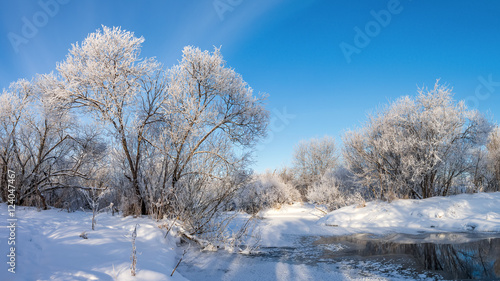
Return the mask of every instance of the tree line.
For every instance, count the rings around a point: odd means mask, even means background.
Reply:
[[[242,190],[236,205],[250,213],[256,213],[262,209],[280,206],[291,202],[306,201],[325,206],[329,211],[348,205],[364,206],[365,202],[370,200],[423,199],[435,196],[446,196],[455,194],[494,191],[500,191],[500,128],[482,113],[467,108],[463,101],[454,101],[451,89],[437,81],[433,88],[420,88],[416,96],[404,96],[368,116],[367,120],[358,128],[345,132],[342,141],[342,147],[338,147],[334,138],[328,136],[301,141],[295,146],[291,166],[254,175],[251,180]]]
[[[343,135],[343,147],[337,152],[334,138],[328,137],[301,142],[295,149],[291,181],[295,186],[306,190],[304,193],[310,201],[326,205],[331,209],[371,199],[392,200],[400,198],[419,199],[469,192],[500,191],[500,128],[487,117],[476,110],[468,109],[463,101],[454,101],[451,89],[437,81],[433,88],[421,88],[415,97],[405,96],[400,98],[370,115],[360,128],[348,131]]]
[[[455,101],[451,89],[438,83],[431,89],[420,89],[415,97],[404,96],[371,115],[360,128],[345,132],[340,150],[332,137],[303,141],[296,146],[291,167],[255,175],[249,170],[252,148],[266,133],[269,116],[264,104],[266,95],[255,93],[239,74],[226,65],[218,48],[211,52],[188,46],[183,49],[181,62],[167,69],[154,58],[141,58],[142,38],[120,28],[104,26],[80,43],[73,44],[65,60],[57,64],[55,72],[13,82],[0,96],[0,166],[1,200],[7,202],[8,170],[15,170],[17,175],[16,204],[46,208],[52,206],[74,210],[83,206],[92,208],[94,213],[104,206],[118,207],[126,215],[151,215],[156,218],[167,216],[182,220],[193,234],[202,233],[214,225],[213,221],[222,211],[238,209],[256,213],[263,208],[304,200],[327,205],[330,210],[346,205],[374,199],[391,200],[398,198],[422,199],[465,192],[500,191],[500,129],[481,113],[467,108],[464,103]]]

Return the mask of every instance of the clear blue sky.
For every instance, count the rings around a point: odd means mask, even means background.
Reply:
[[[226,60],[256,91],[269,93],[268,106],[275,119],[270,136],[258,149],[254,168],[259,171],[289,163],[294,145],[301,140],[326,135],[334,136],[339,142],[345,130],[359,126],[368,112],[402,95],[415,95],[418,86],[432,86],[437,78],[453,87],[456,99],[468,100],[468,104],[492,115],[495,122],[500,114],[500,1],[428,1],[411,0],[392,1],[232,0],[100,1],[64,0],[65,4],[48,0],[35,1],[0,1],[1,36],[0,41],[0,87],[7,87],[9,83],[20,78],[30,78],[37,73],[45,73],[55,70],[56,62],[63,60],[71,44],[82,40],[101,26],[120,26],[145,38],[142,54],[148,57],[155,56],[168,67],[180,60],[183,46],[194,45],[206,50],[222,45],[222,53]],[[348,45],[357,50],[347,60],[341,47]],[[285,112],[295,118],[280,119],[275,112]],[[369,42],[358,37],[356,27],[368,36]],[[377,22],[373,12],[381,15],[383,25]],[[37,30],[28,28],[31,23]],[[483,83],[490,79],[494,83]]]

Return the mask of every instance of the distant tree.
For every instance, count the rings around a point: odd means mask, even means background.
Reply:
[[[488,167],[492,174],[493,174],[492,178],[493,182],[491,188],[496,191],[500,191],[500,127],[497,126],[491,133],[489,137],[487,146],[488,152]]]
[[[314,138],[308,141],[302,141],[295,147],[293,157],[293,170],[297,178],[297,184],[303,191],[309,187],[327,173],[332,173],[336,166],[338,157],[336,153],[336,148],[335,141],[333,137],[326,136],[320,139]]]
[[[325,173],[318,181],[314,182],[307,192],[306,197],[308,201],[317,204],[324,205],[330,211],[349,205],[356,204],[363,206],[365,202],[373,199],[373,198],[368,189],[357,182],[355,176],[341,164],[338,165],[333,173]]]
[[[293,169],[290,168],[286,166],[284,166],[274,171],[274,173],[278,175],[282,181],[286,184],[294,185],[295,180],[294,176]]]
[[[266,171],[265,173],[253,175],[250,181],[238,191],[238,195],[234,200],[237,208],[245,211],[251,214],[255,214],[264,209],[280,207],[285,204],[290,204],[300,200],[300,195],[297,189],[291,184],[284,182],[280,175]]]
[[[329,212],[348,205],[364,203],[365,200],[359,191],[351,189],[347,186],[343,186],[341,181],[336,178],[334,174],[325,174],[308,189],[306,196],[309,202],[321,205],[325,205]]]
[[[450,88],[437,84],[430,90],[419,90],[419,94],[416,98],[402,97],[383,110],[374,115],[370,116],[364,127],[357,131],[350,131],[345,135],[343,157],[352,173],[356,175],[361,184],[370,187],[375,195],[380,198],[390,199],[396,197],[427,198],[432,196],[449,194],[451,187],[460,180],[472,177],[477,161],[477,150],[483,148],[492,125],[477,111],[467,109],[463,102],[454,102]]]

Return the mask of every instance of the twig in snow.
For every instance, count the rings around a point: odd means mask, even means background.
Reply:
[[[178,215],[173,221],[169,228],[168,228],[166,233],[164,237],[165,238],[167,238],[167,236],[170,231],[173,227],[175,223],[179,217]]]
[[[135,241],[137,236],[137,228],[138,224],[137,223],[132,234],[132,247],[131,262],[132,260],[131,269],[131,275],[134,276],[136,275],[136,266],[137,262],[136,251]]]
[[[317,207],[314,208],[320,211],[326,215],[327,214],[329,214],[327,212]]]
[[[171,274],[172,277],[177,268],[180,264],[183,259],[183,258],[189,249],[189,245],[188,248],[184,249],[183,254],[177,264],[173,270]]]

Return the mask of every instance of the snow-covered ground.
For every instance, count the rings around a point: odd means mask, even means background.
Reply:
[[[323,251],[334,252],[342,248],[340,244],[324,245],[309,247],[317,237],[358,233],[391,234],[386,238],[401,242],[406,236],[399,236],[394,233],[411,233],[436,232],[427,239],[447,239],[452,242],[456,236],[462,243],[465,236],[443,235],[442,232],[465,232],[469,233],[500,232],[500,192],[432,198],[424,200],[398,200],[391,203],[381,202],[369,202],[362,208],[351,206],[337,210],[326,215],[312,205],[298,203],[275,210],[262,211],[255,235],[261,237],[261,254],[249,255],[230,253],[226,251],[203,252],[192,246],[172,278],[170,275],[182,252],[176,245],[178,238],[171,236],[164,238],[165,230],[158,227],[159,223],[147,218],[135,218],[103,213],[98,215],[98,223],[95,231],[91,231],[91,214],[79,211],[70,213],[56,209],[40,212],[33,208],[18,207],[16,211],[18,222],[16,237],[16,275],[7,272],[6,261],[8,229],[2,226],[0,236],[6,240],[0,244],[3,268],[0,272],[0,280],[187,280],[309,280],[375,280],[426,279],[432,276],[387,260],[353,260],[331,261],[321,256]],[[137,277],[130,277],[131,232],[137,223]],[[3,226],[7,224],[7,206],[0,203],[0,219]],[[243,223],[249,216],[241,214],[234,224]],[[81,239],[80,233],[87,231],[88,239]]]
[[[293,246],[294,240],[289,238],[307,235],[315,236],[322,235],[332,235],[331,229],[317,224],[317,221],[323,217],[324,213],[311,204],[299,203],[295,203],[292,205],[288,205],[278,209],[274,209],[265,211],[261,211],[258,215],[263,218],[260,222],[259,227],[261,238],[261,246],[266,247],[280,247]],[[347,234],[350,233],[344,230],[338,231],[336,229],[337,234]]]
[[[270,247],[291,246],[292,242],[286,237],[304,235],[314,236],[327,235],[345,235],[357,233],[385,234],[392,233],[406,233],[413,234],[427,232],[439,233],[446,232],[500,232],[500,192],[490,193],[464,194],[446,197],[435,197],[423,200],[397,200],[390,203],[381,201],[368,202],[365,207],[354,205],[345,207],[331,212],[326,215],[311,204],[296,203],[277,210],[264,211],[259,214],[263,219],[260,224],[262,240],[261,246]]]
[[[378,234],[393,232],[400,233],[443,232],[462,232],[466,231],[483,232],[500,232],[500,192],[493,193],[464,194],[446,197],[435,197],[423,200],[397,200],[390,203],[378,201],[370,202],[363,208],[352,206],[345,207],[330,213],[318,221],[319,225],[342,228],[354,229],[358,232],[364,232]]]
[[[0,280],[131,280],[186,280],[177,272],[170,278],[170,274],[177,263],[177,248],[173,237],[163,238],[165,230],[158,227],[159,223],[147,218],[125,217],[103,213],[98,215],[98,221],[95,232],[91,230],[91,214],[80,211],[69,213],[56,209],[41,211],[31,208],[18,207],[15,212],[18,219],[16,233],[16,274],[7,271],[7,243],[8,231],[4,226],[0,230],[0,237],[5,241],[0,241],[2,271],[0,269]],[[138,223],[136,244],[137,252],[137,277],[132,277],[130,273],[131,262],[130,258],[132,249],[131,232]],[[0,218],[2,227],[7,223],[7,204],[0,204]],[[88,239],[81,238],[80,233],[87,231]]]

